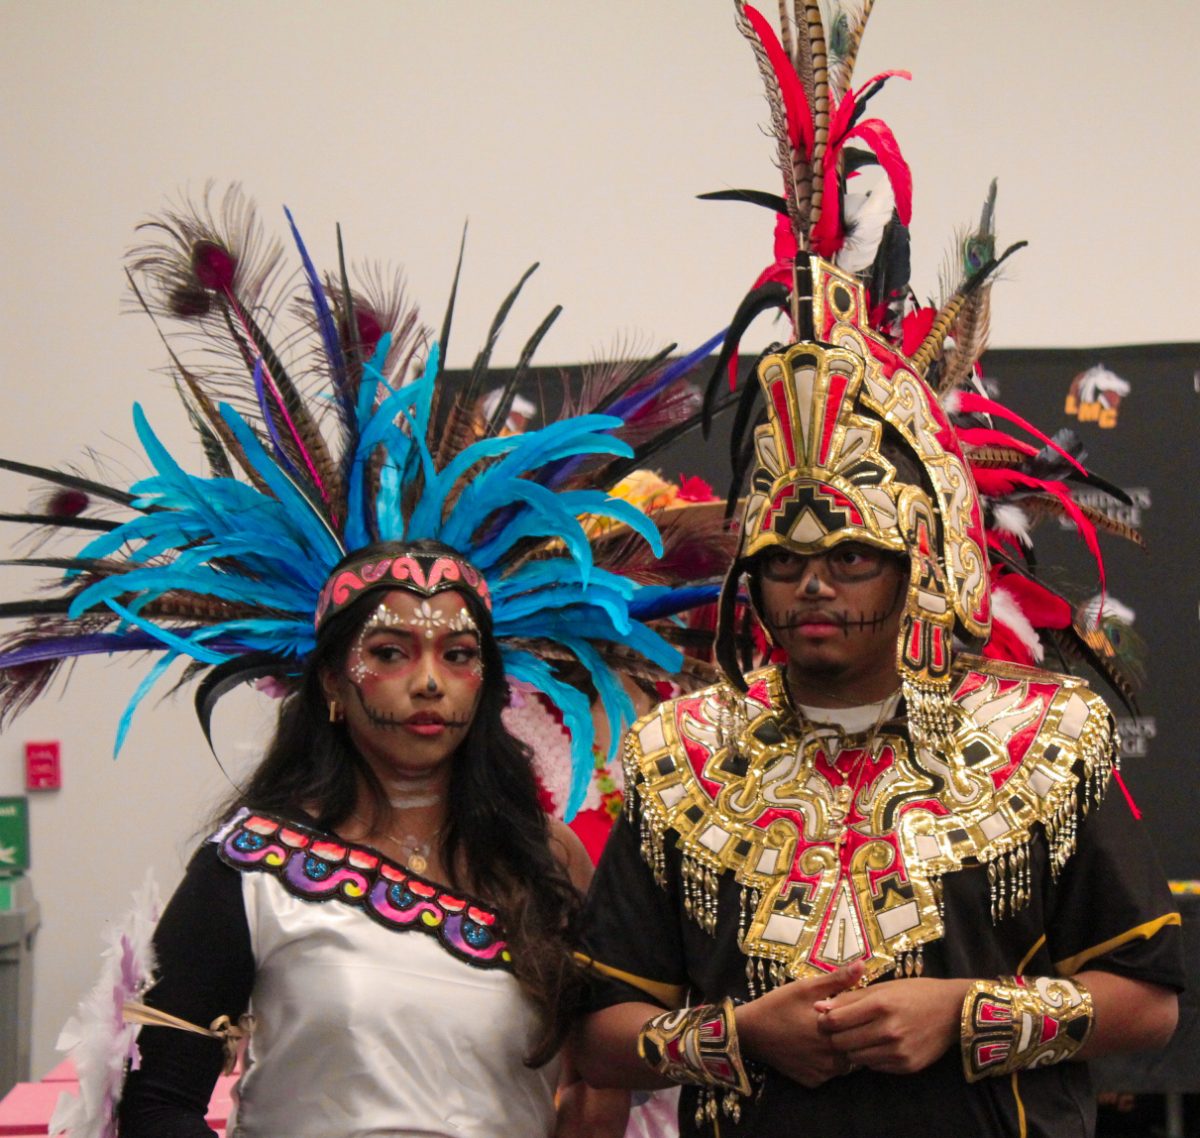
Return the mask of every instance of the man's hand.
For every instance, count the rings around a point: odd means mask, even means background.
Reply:
[[[959,1038],[961,1006],[972,981],[965,979],[912,978],[881,982],[864,989],[847,991],[820,1000],[814,1009],[818,1017],[818,1029],[839,1055],[854,1065],[892,1074],[912,1074],[932,1064]]]
[[[740,1047],[744,1056],[764,1063],[805,1087],[815,1088],[834,1076],[847,1073],[851,1061],[833,1045],[831,1036],[819,1029],[818,1004],[856,985],[862,974],[862,965],[857,963],[824,977],[789,982],[736,1009],[736,1018]]]

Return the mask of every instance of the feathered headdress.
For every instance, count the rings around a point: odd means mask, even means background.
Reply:
[[[1034,664],[1050,644],[1094,665],[1127,703],[1133,691],[1109,652],[1096,651],[1092,624],[1036,577],[1027,531],[1039,516],[1065,517],[1077,527],[1102,572],[1096,530],[1138,536],[1074,500],[1070,486],[1088,482],[1123,500],[1124,493],[1085,470],[1080,442],[1065,430],[1050,439],[985,393],[978,361],[987,344],[991,280],[1016,245],[995,253],[993,183],[978,226],[958,239],[943,280],[940,305],[915,307],[908,285],[912,176],[891,131],[880,119],[866,116],[866,107],[890,79],[908,73],[888,70],[854,89],[850,76],[871,4],[839,8],[827,29],[817,0],[797,0],[794,17],[780,4],[780,29],[742,0],[734,0],[738,25],[754,52],[765,86],[784,189],[782,196],[741,189],[704,196],[763,204],[776,213],[774,256],[736,312],[705,395],[710,407],[719,398],[726,372],[735,387],[740,337],[758,314],[779,309],[792,320],[794,343],[770,347],[757,362],[758,381],[742,390],[733,426],[731,504],[748,471],[751,475],[738,562],[727,581],[718,636],[718,657],[735,683],[742,677],[731,626],[738,579],[748,557],[774,543],[812,554],[849,537],[909,556],[910,584],[897,654],[915,734],[934,740],[947,728],[944,713],[952,640],[957,637],[986,654]],[[766,421],[752,430],[759,395],[766,402]]]
[[[174,380],[203,446],[209,472],[192,474],[159,440],[139,406],[134,406],[134,427],[154,472],[128,489],[52,469],[7,461],[3,466],[47,482],[57,506],[8,520],[96,533],[73,557],[27,557],[20,563],[60,569],[64,576],[49,596],[0,605],[0,616],[29,618],[0,651],[0,719],[13,716],[43,692],[62,662],[95,653],[150,652],[158,657],[121,716],[116,743],[119,750],[135,707],[178,657],[190,661],[186,678],[201,678],[195,702],[207,735],[213,703],[235,684],[265,677],[288,684],[315,646],[314,615],[329,574],[346,555],[376,542],[434,539],[455,549],[484,578],[507,675],[543,692],[559,709],[571,733],[576,758],[570,814],[586,789],[593,731],[587,695],[561,678],[550,661],[568,659],[580,664],[607,707],[614,741],[633,711],[607,660],[631,652],[670,673],[681,663],[678,652],[642,621],[705,599],[677,592],[661,573],[624,573],[636,544],[663,553],[657,529],[644,512],[606,492],[655,447],[664,431],[646,426],[699,356],[626,368],[593,401],[597,408],[525,433],[505,433],[506,422],[535,350],[559,311],[553,310],[529,338],[509,382],[483,406],[493,347],[527,274],[502,304],[464,387],[452,394],[442,372],[455,288],[438,343],[432,342],[398,286],[383,287],[378,273],[361,288],[352,288],[342,256],[335,274],[319,274],[288,215],[303,274],[299,295],[282,304],[277,298],[282,247],[266,241],[252,209],[236,187],[225,194],[221,210],[179,208],[149,223],[128,269],[136,298],[155,321],[169,350]],[[606,518],[621,528],[598,564],[584,526]],[[637,447],[618,436],[633,431]]]

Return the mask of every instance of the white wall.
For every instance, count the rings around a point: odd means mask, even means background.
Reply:
[[[342,221],[351,254],[404,264],[429,316],[440,316],[463,218],[472,226],[452,363],[468,361],[497,302],[529,260],[544,264],[512,322],[507,361],[545,310],[560,300],[568,309],[543,350],[543,361],[585,359],[624,335],[650,348],[671,339],[692,346],[720,328],[770,252],[770,219],[750,207],[694,202],[694,193],[735,185],[776,189],[756,72],[723,0],[525,0],[521,3],[275,0],[170,0],[164,3],[7,0],[0,1],[0,272],[4,311],[0,455],[65,464],[90,445],[108,470],[144,471],[130,444],[129,403],[139,398],[173,445],[186,445],[152,330],[144,320],[121,316],[121,256],[136,222],[179,188],[241,178],[271,219],[290,204],[319,260],[332,250],[333,222]],[[875,108],[891,122],[916,174],[914,282],[929,292],[952,228],[974,218],[990,177],[999,175],[1001,239],[1031,241],[995,293],[994,343],[1005,347],[1197,340],[1190,283],[1200,248],[1192,198],[1200,173],[1194,140],[1200,80],[1191,58],[1200,36],[1200,6],[1176,0],[1134,6],[1109,0],[884,0],[871,21],[858,76],[888,67],[909,67],[915,81],[892,83]],[[32,799],[34,879],[45,917],[37,955],[35,1076],[52,1065],[55,1031],[94,972],[99,931],[151,864],[169,889],[204,813],[227,786],[199,737],[186,696],[144,709],[118,762],[111,761],[112,730],[141,669],[138,664],[82,663],[66,698],[46,700],[0,737],[0,793],[20,793],[22,742],[51,736],[64,742],[65,789]],[[271,714],[250,695],[221,712],[222,751],[231,767],[243,768]],[[22,479],[0,479],[0,508],[26,505]],[[31,578],[6,569],[0,591],[23,595]]]

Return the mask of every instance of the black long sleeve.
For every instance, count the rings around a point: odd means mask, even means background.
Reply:
[[[241,875],[221,861],[214,846],[206,843],[193,857],[179,886],[165,910],[154,935],[159,980],[145,996],[146,1003],[204,1028],[223,1013],[235,1020],[247,1009],[254,978],[254,964],[241,890]],[[141,1068],[129,1074],[119,1109],[119,1127],[122,1138],[211,1138],[213,1133],[203,1119],[223,1063],[223,1050],[218,1041],[174,1028],[144,1026],[139,1037]]]

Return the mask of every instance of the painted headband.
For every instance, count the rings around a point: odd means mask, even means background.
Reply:
[[[487,584],[482,575],[467,561],[444,554],[418,554],[409,552],[393,556],[367,556],[343,566],[334,572],[321,590],[313,623],[318,630],[326,619],[344,609],[366,591],[384,588],[403,588],[426,597],[448,590],[466,591],[474,594],[490,613],[492,604]]]

